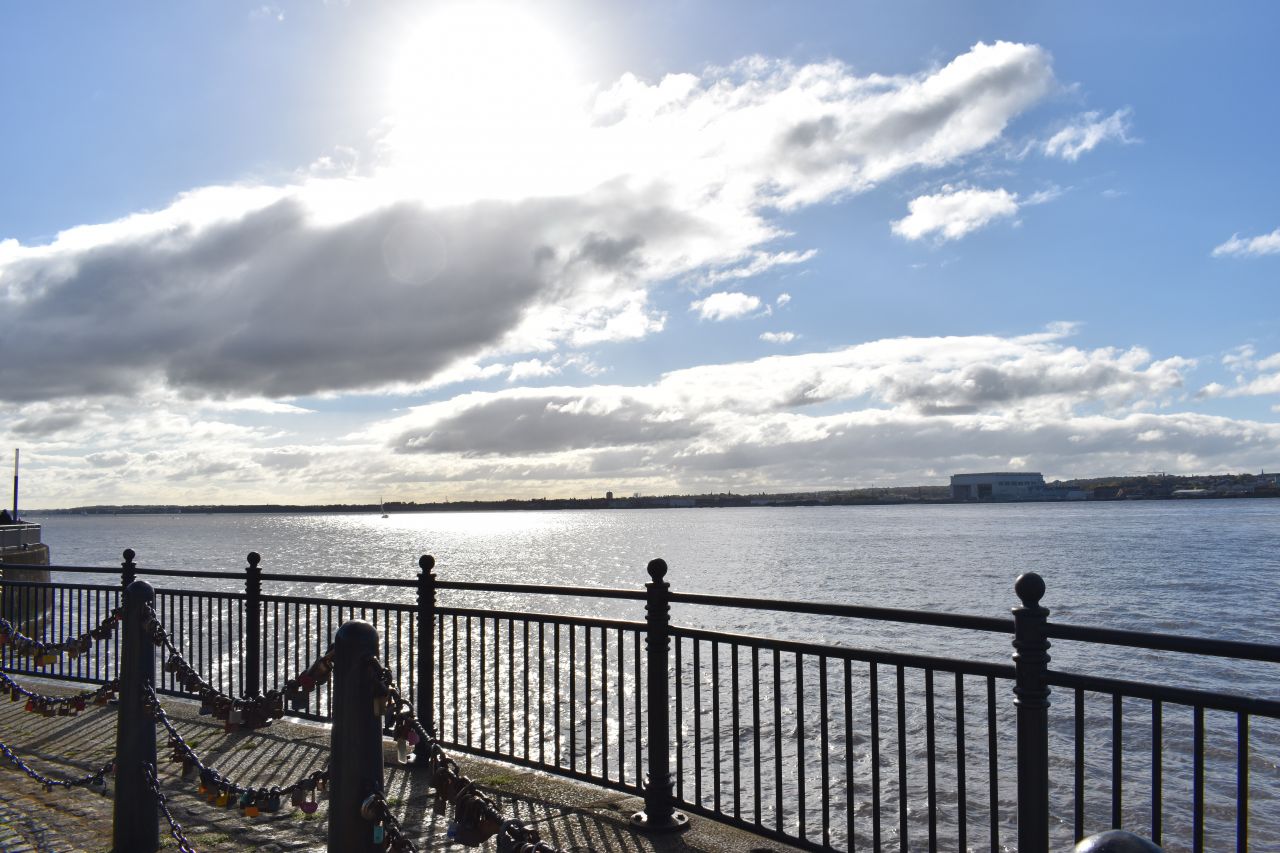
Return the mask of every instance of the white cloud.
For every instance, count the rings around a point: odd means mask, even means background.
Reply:
[[[554,146],[517,132],[492,133],[492,115],[449,116],[450,133],[425,132],[406,111],[383,137],[376,165],[359,174],[330,169],[297,175],[291,185],[203,187],[161,210],[64,230],[47,246],[0,241],[0,399],[11,401],[110,396],[160,384],[193,396],[274,398],[428,387],[460,365],[643,337],[663,329],[664,318],[648,304],[652,289],[677,277],[748,276],[813,255],[767,248],[782,235],[777,213],[864,190],[907,170],[948,166],[998,141],[1010,122],[1055,87],[1049,55],[1038,46],[1001,42],[977,45],[939,68],[909,76],[857,75],[839,61],[802,66],[756,58],[698,75],[675,75],[651,84],[629,75],[596,96],[588,113],[556,114]],[[33,338],[18,332],[35,324],[45,329],[56,316],[56,331]],[[146,335],[124,334],[118,319],[125,316]]]
[[[456,491],[533,478],[532,493],[599,490],[621,476],[638,488],[655,491],[695,491],[709,483],[754,483],[769,488],[843,486],[853,483],[934,481],[922,472],[1011,465],[1086,476],[1100,471],[1231,467],[1273,450],[1280,426],[1190,413],[1153,414],[1145,409],[1178,395],[1193,361],[1179,358],[1155,359],[1139,348],[1082,350],[1066,345],[1060,329],[1016,337],[912,338],[874,341],[835,352],[783,356],[673,371],[651,385],[532,388],[468,394],[418,408],[362,434],[361,441],[385,445]]]
[[[1210,382],[1197,391],[1196,397],[1206,399],[1225,397],[1260,396],[1280,394],[1280,352],[1261,358],[1257,358],[1256,348],[1249,343],[1234,349],[1223,356],[1221,362],[1234,376],[1236,384],[1227,386],[1217,382]]]
[[[778,295],[775,301],[775,305],[780,308],[784,306],[790,302],[792,298],[789,293],[784,292]]]
[[[518,362],[510,366],[507,378],[507,382],[516,382],[558,374],[560,370],[560,366],[535,358]]]
[[[1238,234],[1234,234],[1231,238],[1214,248],[1212,252],[1212,257],[1237,256],[1262,256],[1280,253],[1280,227],[1270,233],[1242,239]]]
[[[1044,150],[1047,155],[1060,157],[1069,161],[1075,161],[1084,153],[1092,150],[1104,141],[1113,140],[1126,144],[1134,141],[1129,135],[1131,110],[1127,107],[1118,110],[1105,118],[1098,112],[1092,111],[1081,114],[1044,143]]]
[[[797,336],[795,333],[788,331],[780,332],[764,332],[758,338],[764,342],[782,344],[789,343],[795,340]]]
[[[199,404],[203,409],[214,412],[251,412],[261,414],[279,415],[300,414],[313,414],[314,410],[284,402],[259,398],[240,398],[227,400],[211,400],[203,401]]]
[[[697,311],[703,320],[720,321],[742,317],[760,309],[762,303],[758,297],[738,292],[718,292],[691,303],[690,310]]]
[[[941,193],[917,197],[909,202],[909,215],[892,223],[892,232],[909,240],[916,240],[934,234],[941,241],[958,239],[998,219],[1015,216],[1019,209],[1018,196],[1003,189],[985,190],[945,186]]]
[[[750,362],[700,366],[672,371],[652,385],[532,388],[470,394],[425,406],[378,428],[377,434],[400,450],[419,452],[464,452],[471,455],[540,453],[614,445],[621,446],[695,436],[706,441],[732,420],[771,422],[782,413],[789,413],[791,427],[816,430],[826,417],[802,414],[807,407],[857,404],[853,411],[894,410],[914,418],[949,416],[1019,416],[1042,423],[1069,417],[1079,405],[1102,402],[1113,411],[1163,398],[1182,387],[1183,373],[1195,363],[1181,358],[1154,360],[1142,349],[1085,351],[1062,345],[1061,336],[1048,332],[1019,337],[905,338],[876,341],[831,352],[769,357]]]
[[[756,252],[747,263],[728,269],[714,271],[704,278],[704,283],[710,285],[729,280],[752,278],[778,266],[802,264],[816,256],[817,251],[812,249],[802,252],[789,251],[772,253]]]
[[[781,489],[939,481],[939,472],[1020,464],[1066,476],[1130,470],[1219,470],[1254,466],[1280,443],[1280,425],[1183,412],[1152,412],[1180,398],[1192,360],[1154,357],[1140,348],[1081,349],[1069,343],[1070,325],[1058,325],[1033,334],[881,339],[833,351],[770,356],[752,361],[705,365],[672,371],[652,383],[509,388],[462,393],[404,411],[340,437],[313,429],[314,417],[288,419],[289,432],[233,422],[238,413],[189,407],[185,414],[164,394],[25,404],[0,426],[0,443],[31,445],[30,507],[89,503],[350,501],[352,483],[419,501],[461,496],[598,494],[624,480],[633,488],[653,492],[723,490],[726,483]]]
[[[256,20],[274,20],[282,23],[285,19],[285,14],[283,10],[277,7],[269,5],[262,5],[250,11],[250,18]]]

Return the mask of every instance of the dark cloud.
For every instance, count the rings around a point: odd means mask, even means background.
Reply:
[[[1046,358],[1034,361],[1023,360],[992,364],[975,364],[951,372],[922,377],[909,375],[884,377],[880,389],[886,402],[912,404],[920,411],[933,414],[971,413],[1003,403],[1015,403],[1048,396],[1065,395],[1077,401],[1098,396],[1134,396],[1147,393],[1160,377],[1150,377],[1113,363],[1071,364],[1056,364]]]
[[[688,422],[660,419],[656,410],[642,403],[628,402],[605,411],[593,411],[573,404],[581,402],[579,397],[567,395],[538,395],[516,397],[484,396],[456,413],[442,417],[423,429],[405,431],[392,442],[395,449],[412,453],[454,453],[466,456],[482,456],[494,454],[537,454],[587,448],[601,448],[656,443],[693,437],[698,430]]]
[[[33,417],[20,417],[9,427],[16,435],[32,438],[43,438],[61,432],[79,427],[85,420],[84,415],[74,412],[63,412]]]
[[[6,282],[34,296],[8,305],[0,317],[0,399],[23,400],[130,393],[155,376],[191,395],[284,397],[424,381],[455,360],[477,354],[516,328],[528,309],[544,299],[571,297],[576,281],[573,272],[549,259],[543,248],[566,232],[583,234],[560,254],[607,270],[626,265],[644,241],[642,234],[601,231],[596,208],[582,201],[558,200],[478,204],[436,212],[406,201],[333,225],[316,224],[298,201],[286,199],[227,223],[200,229],[188,226],[67,253],[44,263],[25,261],[6,269]],[[421,243],[445,248],[422,261],[397,249],[388,256],[388,234],[401,246]],[[406,274],[426,263],[429,281],[406,283]]]

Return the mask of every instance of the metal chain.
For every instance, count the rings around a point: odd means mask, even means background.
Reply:
[[[142,768],[150,788],[157,800],[157,804],[170,826],[170,833],[177,843],[180,853],[198,853],[186,838],[182,827],[173,816],[168,806],[166,798],[160,789],[154,766],[149,763],[143,763]]]
[[[115,764],[115,758],[105,764],[97,771],[77,779],[55,778],[46,776],[33,769],[14,753],[8,745],[0,741],[0,753],[12,764],[28,776],[45,787],[46,791],[50,791],[55,787],[71,788],[92,785],[104,785],[106,776],[114,770]]]
[[[557,849],[542,842],[536,830],[518,821],[504,820],[495,803],[479,791],[472,780],[462,775],[456,762],[447,755],[432,732],[427,731],[418,719],[412,704],[404,698],[390,670],[374,657],[369,664],[375,668],[381,696],[386,704],[386,713],[396,738],[415,741],[414,752],[425,759],[425,766],[431,771],[431,785],[436,791],[436,811],[442,813],[445,801],[454,805],[455,818],[450,828],[450,837],[465,824],[475,834],[459,841],[476,844],[497,833],[500,851],[514,853],[557,853]]]
[[[47,665],[57,662],[63,653],[79,654],[86,653],[92,649],[95,640],[107,640],[114,636],[114,627],[122,619],[123,607],[118,607],[113,610],[94,628],[82,634],[53,643],[36,640],[24,634],[8,619],[0,618],[0,646],[12,645],[17,655],[31,655],[36,657],[38,665]]]
[[[287,681],[283,690],[277,687],[267,690],[260,696],[237,699],[224,693],[209,682],[186,660],[170,637],[154,609],[149,606],[144,610],[144,630],[148,631],[156,645],[164,648],[167,653],[165,669],[173,674],[184,690],[198,695],[205,710],[227,723],[229,729],[237,726],[252,729],[266,727],[272,720],[283,718],[285,701],[292,703],[305,700],[306,695],[318,685],[327,682],[332,671],[334,650],[332,646],[303,672]]]
[[[112,680],[93,690],[67,696],[54,696],[42,694],[24,687],[11,678],[6,672],[0,669],[0,694],[7,692],[12,701],[18,701],[18,697],[25,697],[29,700],[27,710],[33,712],[45,712],[49,715],[74,716],[85,710],[90,701],[98,705],[105,705],[119,690],[119,680]],[[67,711],[58,710],[65,707]]]
[[[242,807],[252,806],[257,807],[266,806],[274,799],[278,802],[288,795],[296,806],[301,796],[310,796],[317,790],[324,790],[329,778],[329,770],[314,772],[285,787],[275,786],[250,787],[230,780],[219,771],[207,765],[185,740],[169,718],[161,705],[153,687],[144,684],[144,707],[167,731],[173,760],[184,764],[184,774],[193,771],[197,773],[203,793],[212,792],[227,793],[229,806],[233,795]]]

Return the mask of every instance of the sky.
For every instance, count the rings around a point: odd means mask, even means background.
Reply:
[[[10,4],[0,23],[0,447],[22,448],[22,505],[374,502],[805,490],[935,484],[963,471],[1040,471],[1049,479],[1123,474],[1280,470],[1280,114],[1275,96],[1280,9],[1269,3],[759,2],[247,2]]]

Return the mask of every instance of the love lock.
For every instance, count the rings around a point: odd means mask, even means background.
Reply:
[[[433,768],[431,779],[431,786],[439,796],[447,798],[451,782],[453,777],[447,763],[438,763]]]
[[[497,837],[496,844],[497,853],[518,853],[525,840],[523,825],[519,820],[508,820],[501,824]]]
[[[432,802],[432,810],[433,814],[442,816],[447,813],[448,801],[442,789],[436,787]]]
[[[495,808],[482,808],[480,811],[480,817],[478,825],[478,832],[482,835],[482,840],[486,840],[496,835],[502,826],[502,821]]]
[[[361,817],[365,820],[371,822],[377,822],[381,816],[381,796],[376,792],[371,794],[362,801],[360,808]]]
[[[464,799],[459,802],[455,819],[455,832],[453,837],[455,841],[466,846],[480,846],[492,833],[485,833],[481,825],[481,814],[485,801],[476,795]]]

